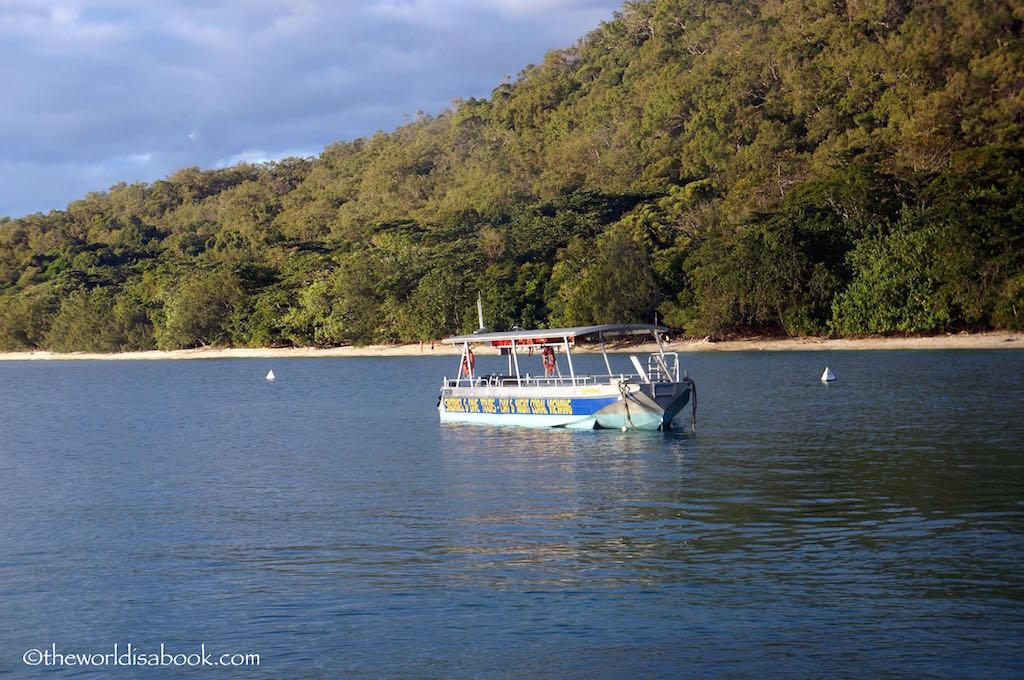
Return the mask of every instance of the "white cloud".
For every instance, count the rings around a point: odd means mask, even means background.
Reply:
[[[563,13],[570,12],[583,12],[592,13],[596,11],[607,15],[606,18],[610,18],[610,13],[607,12],[608,3],[590,1],[586,0],[497,0],[496,4],[501,10],[502,14],[509,16],[530,16],[549,15],[553,12]]]
[[[72,24],[79,18],[79,12],[78,8],[65,5],[59,5],[52,8],[50,12],[50,18],[54,23],[63,24]]]
[[[218,160],[213,163],[213,168],[225,168],[234,166],[240,163],[259,164],[277,161],[288,158],[310,157],[319,154],[319,149],[315,151],[307,150],[302,151],[292,150],[274,152],[270,152],[260,149],[248,149],[227,158]]]
[[[454,98],[485,97],[504,77],[542,59],[547,50],[569,46],[621,6],[621,0],[379,0],[362,4],[324,0],[168,0],[161,3],[109,0],[82,1],[8,0],[0,4],[0,69],[6,89],[0,104],[0,215],[63,208],[69,201],[119,181],[150,181],[185,166],[213,167],[240,161],[279,160],[289,148],[313,155],[330,143],[392,129],[419,110],[436,114]]]

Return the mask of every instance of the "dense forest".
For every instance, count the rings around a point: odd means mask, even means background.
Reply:
[[[447,111],[420,117],[390,133],[330,145],[317,157],[211,170],[186,168],[154,183],[120,184],[51,212],[0,220],[0,349],[111,351],[212,345],[275,346],[417,341],[475,328],[475,299],[480,291],[490,329],[658,320],[687,335],[772,334],[898,334],[1024,327],[1024,7],[1014,0],[654,0],[626,2],[614,19],[494,88],[489,99],[454,100]]]

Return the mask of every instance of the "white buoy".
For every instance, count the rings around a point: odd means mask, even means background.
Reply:
[[[269,381],[274,381],[275,379],[275,375],[273,371],[274,370],[270,370],[266,376],[266,380]]]
[[[826,367],[820,379],[821,381],[826,382],[837,380],[836,379],[835,375],[830,371],[829,367]]]
[[[628,431],[626,425],[623,425],[621,429],[622,432],[624,433]]]

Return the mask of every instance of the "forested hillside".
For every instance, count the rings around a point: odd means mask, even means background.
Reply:
[[[184,169],[152,184],[121,184],[69,204],[66,210],[0,221],[0,348],[107,351],[223,344],[258,346],[416,341],[474,328],[477,290],[492,329],[656,319],[691,335],[759,332],[796,334],[929,333],[955,329],[1024,328],[1024,4],[1010,0],[768,0],[762,1],[654,0],[626,3],[615,19],[495,88],[489,99],[454,100],[450,109],[370,138],[332,144],[318,157],[216,170]]]

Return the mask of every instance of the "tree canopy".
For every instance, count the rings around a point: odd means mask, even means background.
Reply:
[[[330,145],[317,157],[211,170],[187,167],[153,183],[119,184],[50,213],[0,219],[0,348],[109,351],[210,345],[325,345],[430,339],[474,328],[477,290],[492,328],[660,319],[686,334],[772,333],[807,334],[917,333],[1024,326],[1024,7],[1009,0],[738,0],[628,0],[614,19],[496,87],[488,99],[457,100],[437,115],[423,115],[390,133]]]

